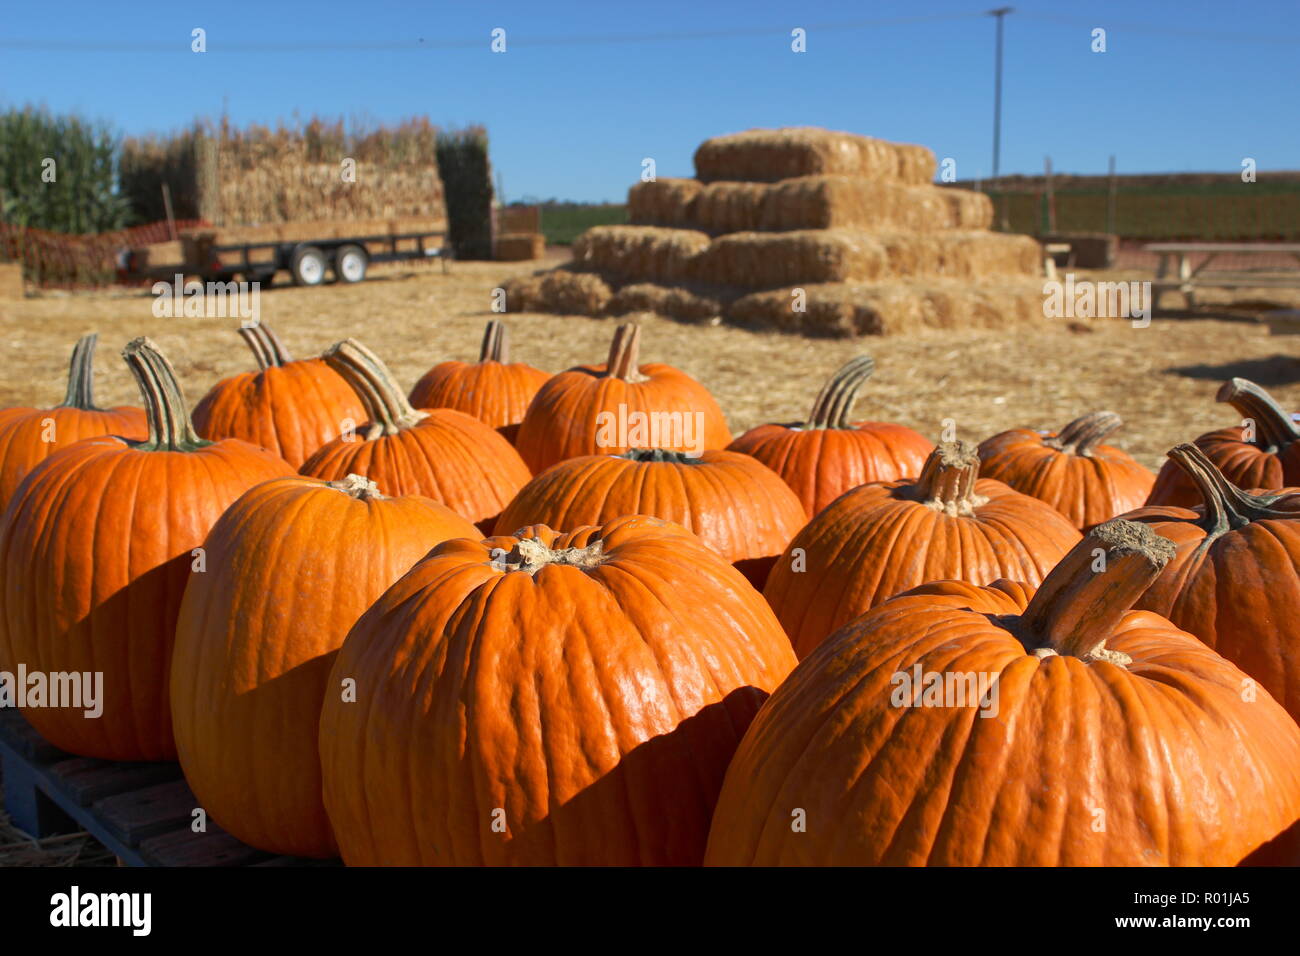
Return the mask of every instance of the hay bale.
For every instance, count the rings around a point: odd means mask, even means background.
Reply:
[[[497,236],[494,241],[494,258],[499,261],[523,261],[539,259],[545,255],[545,239],[543,235],[534,233],[508,233]]]
[[[694,203],[704,186],[698,180],[679,178],[664,178],[649,182],[638,182],[628,190],[628,215],[630,224],[685,228],[691,227],[695,216]]]
[[[947,228],[977,230],[989,229],[993,221],[994,210],[991,198],[982,192],[953,188],[935,188],[936,193],[940,195],[947,205]]]
[[[13,300],[23,298],[25,293],[23,279],[22,262],[6,262],[0,264],[0,300]]]
[[[756,129],[706,140],[695,152],[696,176],[703,181],[729,180],[771,182],[808,175],[839,174],[881,181],[919,185],[932,181],[936,166],[934,154],[925,147],[892,143],[867,137],[815,128],[783,128],[778,130]]]
[[[754,293],[735,300],[725,311],[728,322],[820,337],[844,337],[907,333],[923,328],[1009,328],[1043,321],[1041,283],[1020,279],[1003,282],[973,283],[948,279],[931,279],[918,282],[896,281],[822,284],[803,287],[804,311],[795,311],[795,290],[791,288]]]
[[[664,286],[651,283],[635,283],[619,289],[614,295],[606,309],[609,314],[618,316],[641,312],[650,312],[684,321],[695,322],[705,321],[723,314],[725,305],[721,298],[677,286]]]
[[[692,260],[709,247],[710,237],[703,232],[658,227],[613,225],[593,227],[582,234],[573,244],[573,260],[575,268],[634,279],[647,279],[671,282],[689,278]]]
[[[814,283],[879,280],[894,277],[938,277],[975,278],[992,275],[1029,276],[1040,273],[1041,254],[1037,242],[1028,236],[962,231],[935,233],[870,233],[846,228],[772,233],[744,232],[719,237],[692,261],[692,279],[715,284],[755,289]]]
[[[562,267],[552,270],[510,280],[503,287],[506,293],[506,308],[508,312],[545,312],[597,316],[604,313],[613,294],[609,285],[598,275],[574,271]]]
[[[718,234],[786,228],[795,228],[769,224],[765,220],[767,200],[774,187],[763,183],[722,181],[705,185],[695,203],[695,227],[703,231]]]

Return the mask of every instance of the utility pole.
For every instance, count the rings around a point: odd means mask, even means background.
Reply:
[[[995,181],[999,174],[1002,83],[1003,37],[1004,16],[1015,11],[1013,7],[1003,7],[989,11],[988,15],[996,17],[995,89],[992,176]]]

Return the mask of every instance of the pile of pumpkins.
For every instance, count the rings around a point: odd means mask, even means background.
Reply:
[[[62,405],[0,412],[0,671],[103,673],[103,715],[92,719],[76,708],[27,708],[25,716],[51,743],[79,755],[122,761],[179,760],[201,807],[237,838],[271,852],[368,864],[824,865],[1224,865],[1294,861],[1300,839],[1300,490],[1300,428],[1260,387],[1237,378],[1219,392],[1243,421],[1176,447],[1158,477],[1105,440],[1121,423],[1112,412],[1089,413],[1053,433],[1013,429],[972,447],[850,414],[874,363],[859,357],[830,377],[803,423],[761,425],[734,439],[706,387],[670,365],[639,362],[640,328],[619,325],[606,363],[549,374],[508,359],[505,327],[490,322],[479,363],[441,362],[405,396],[380,358],[351,338],[315,358],[294,361],[265,324],[240,330],[260,368],[219,382],[190,413],[169,360],[146,338],[122,353],[143,394],[143,408],[94,406],[91,335],[77,344]],[[620,446],[599,421],[640,412],[698,422],[692,448],[670,434],[655,447]]]

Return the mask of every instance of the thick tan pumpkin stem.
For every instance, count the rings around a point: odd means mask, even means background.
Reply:
[[[927,459],[917,480],[908,490],[908,496],[952,515],[968,515],[988,499],[976,495],[974,489],[979,473],[979,459],[976,450],[959,441],[940,443]]]
[[[194,429],[182,391],[171,364],[152,341],[141,336],[128,344],[122,353],[141,391],[149,428],[149,437],[146,441],[132,445],[137,449],[149,451],[190,451],[212,444],[198,437]]]
[[[259,322],[256,326],[248,327],[241,327],[238,331],[253,353],[260,370],[264,371],[272,367],[281,367],[293,360],[282,342],[270,328]]]
[[[365,440],[373,440],[384,435],[393,435],[427,417],[427,413],[413,409],[385,364],[375,354],[355,339],[347,339],[338,343],[325,352],[323,356],[327,363],[344,378],[356,393],[365,407],[370,427],[364,436]]]
[[[1094,448],[1106,437],[1122,425],[1122,420],[1118,414],[1110,411],[1097,411],[1077,418],[1062,428],[1055,437],[1044,443],[1063,452],[1090,457]]]
[[[509,360],[509,340],[507,328],[504,323],[499,320],[495,319],[488,321],[482,342],[479,361],[482,363],[491,361],[503,364],[507,364]]]
[[[846,363],[824,385],[814,402],[808,418],[803,427],[807,429],[842,429],[851,428],[849,414],[862,386],[874,371],[874,360],[869,356],[861,356]]]
[[[1155,533],[1148,525],[1116,518],[1096,527],[1057,564],[1040,586],[1019,621],[1022,642],[1041,657],[1053,653],[1077,657],[1086,661],[1107,661],[1124,667],[1131,660],[1124,654],[1107,650],[1104,645],[1119,623],[1175,554],[1173,542]]]
[[[619,378],[629,382],[643,381],[644,377],[640,375],[638,362],[641,331],[640,326],[633,323],[624,323],[618,327],[612,342],[607,362],[606,376]]]
[[[364,476],[354,474],[350,474],[341,480],[327,482],[328,487],[338,490],[358,500],[382,500],[386,497],[381,494],[377,484]]]
[[[523,571],[534,575],[543,567],[549,564],[567,565],[582,568],[591,568],[603,563],[603,542],[599,540],[584,548],[551,549],[534,538],[522,538],[510,552],[494,556],[492,563],[495,568],[502,571]]]
[[[82,337],[75,345],[71,356],[65,398],[59,407],[74,408],[87,411],[98,410],[94,403],[93,388],[93,356],[97,341],[97,334],[92,333]]]
[[[664,462],[688,465],[701,463],[703,458],[693,457],[687,453],[657,448],[635,448],[621,454],[620,457],[636,462]]]
[[[1199,525],[1206,531],[1206,543],[1227,532],[1246,526],[1252,522],[1268,518],[1294,518],[1294,513],[1277,511],[1269,507],[1280,495],[1253,495],[1232,484],[1198,446],[1183,442],[1166,453],[1195,483],[1203,499],[1205,514]]]
[[[1252,443],[1267,450],[1275,450],[1285,447],[1300,438],[1300,433],[1292,419],[1265,390],[1253,382],[1240,378],[1234,378],[1219,388],[1215,400],[1231,405],[1242,417],[1255,422],[1255,438]]]

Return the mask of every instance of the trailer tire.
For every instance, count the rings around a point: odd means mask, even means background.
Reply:
[[[334,272],[337,280],[346,283],[353,283],[363,281],[366,275],[368,264],[368,255],[365,249],[357,244],[349,244],[340,247],[336,250],[334,258]]]
[[[296,285],[310,286],[319,285],[324,281],[327,265],[327,258],[320,248],[310,245],[295,248],[290,260],[290,272]]]

